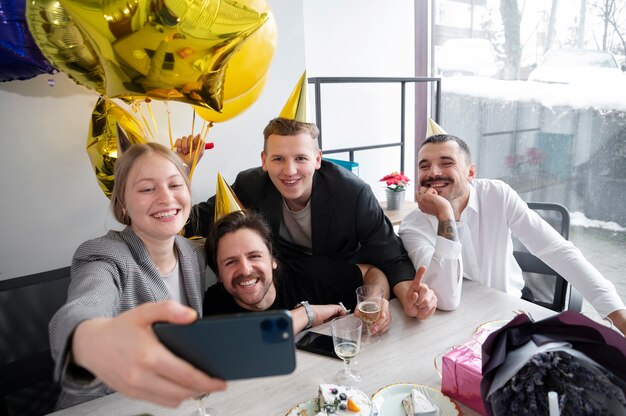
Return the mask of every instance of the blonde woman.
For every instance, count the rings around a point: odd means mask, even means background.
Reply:
[[[173,407],[189,397],[226,388],[224,381],[211,378],[175,356],[159,343],[151,329],[153,322],[189,323],[201,314],[204,289],[205,257],[202,246],[178,235],[188,219],[190,208],[190,185],[186,167],[177,156],[164,146],[154,143],[131,146],[117,161],[115,167],[115,184],[111,198],[111,208],[116,219],[127,227],[121,231],[109,231],[106,235],[83,243],[73,257],[67,303],[55,314],[50,324],[51,349],[55,364],[55,375],[63,388],[57,407],[63,408],[117,391],[128,396]]]

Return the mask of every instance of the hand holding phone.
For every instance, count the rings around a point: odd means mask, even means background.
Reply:
[[[287,374],[295,371],[295,353],[291,314],[285,310],[266,311],[214,316],[200,319],[189,325],[181,325],[166,323],[155,323],[153,328],[159,340],[175,354],[213,377],[229,380]]]

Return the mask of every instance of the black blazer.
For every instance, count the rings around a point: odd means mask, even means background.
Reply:
[[[379,268],[386,274],[391,287],[401,281],[413,279],[415,270],[399,238],[394,231],[368,184],[346,169],[335,164],[323,160],[320,168],[314,173],[311,207],[312,249],[313,255],[356,263],[369,263]],[[282,219],[282,196],[272,182],[269,176],[260,166],[239,173],[232,188],[244,207],[262,213],[270,225],[275,239],[279,235]],[[186,236],[196,235],[206,236],[213,221],[215,205],[215,196],[193,207],[190,221],[186,229]],[[288,257],[282,258],[280,248],[277,254],[280,261],[289,261]]]

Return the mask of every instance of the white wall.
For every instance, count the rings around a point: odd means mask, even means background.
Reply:
[[[0,157],[0,280],[69,265],[74,250],[83,241],[101,235],[116,225],[108,213],[108,201],[98,187],[85,148],[89,119],[97,97],[95,93],[73,83],[63,73],[52,76],[42,75],[31,80],[0,83],[0,124],[3,130]],[[258,101],[247,111],[235,118],[214,126],[208,136],[217,146],[205,154],[194,175],[193,184],[194,203],[203,200],[214,193],[216,173],[218,169],[229,183],[241,169],[259,165],[263,128],[269,120],[277,115],[306,65],[309,76],[414,76],[413,0],[341,0],[268,0],[278,25],[278,45],[265,89]],[[331,92],[324,105],[324,147],[333,148],[398,140],[399,120],[397,92],[380,87],[368,88],[352,87]],[[377,180],[389,171],[399,169],[399,153],[394,149],[357,154],[361,175],[382,199],[383,187]],[[189,133],[191,126],[191,111],[187,106],[171,104],[173,135],[178,136]],[[413,122],[410,116],[407,120],[407,142],[406,172],[413,172]],[[160,116],[160,142],[167,143],[167,124],[162,103],[153,103],[152,108]],[[49,77],[55,81],[55,87],[48,86]]]
[[[95,93],[73,83],[63,73],[52,76],[42,75],[30,80],[0,83],[0,125],[2,129],[2,146],[0,152],[0,280],[67,266],[76,247],[85,240],[101,235],[116,225],[108,213],[108,200],[99,189],[85,149],[89,120],[97,97]],[[202,201],[214,193],[216,173],[218,169],[228,182],[233,182],[238,171],[261,164],[259,156],[262,146],[262,130],[270,119],[277,116],[305,66],[302,0],[267,0],[275,16],[278,28],[278,45],[266,86],[259,100],[244,113],[235,118],[213,126],[208,139],[215,142],[215,149],[208,151],[195,172],[192,185],[194,202]],[[173,136],[188,134],[191,128],[191,111],[184,105],[171,105]],[[159,128],[162,143],[167,143],[167,124],[161,103],[154,103],[153,108],[160,116],[161,124]],[[53,79],[56,85],[50,88],[47,79]]]
[[[309,77],[415,77],[414,26],[414,0],[304,0],[304,19],[307,72]],[[322,121],[323,149],[332,149],[395,142],[400,142],[400,88],[398,84],[390,85],[345,84],[322,87]],[[399,148],[356,152],[355,159],[359,164],[359,176],[370,184],[379,199],[384,199],[384,185],[377,180],[392,171],[400,169]],[[413,150],[414,132],[414,109],[410,104],[407,108],[405,172],[412,178],[414,154]],[[407,103],[413,102],[412,84],[408,85]],[[347,160],[348,154],[327,156]],[[407,199],[412,199],[412,185],[407,194]],[[309,89],[313,103],[313,90]]]

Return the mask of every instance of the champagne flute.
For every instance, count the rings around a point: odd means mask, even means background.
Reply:
[[[205,407],[203,401],[205,398],[209,396],[209,392],[195,397],[197,408],[192,414],[191,416],[217,416],[217,413],[215,409],[209,407]]]
[[[358,373],[350,368],[350,360],[359,353],[363,322],[352,314],[334,319],[331,323],[331,330],[335,352],[344,362],[344,368],[336,373],[333,380],[340,385],[350,386],[360,381],[361,377]]]
[[[383,299],[383,289],[373,285],[364,285],[356,288],[357,302],[357,308],[359,311],[359,318],[366,324],[367,332],[367,339],[366,343],[372,340],[371,326],[380,316]]]

